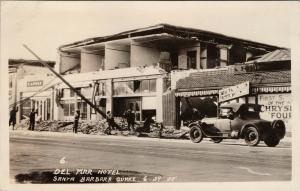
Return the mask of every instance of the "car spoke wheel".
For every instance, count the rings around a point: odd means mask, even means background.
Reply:
[[[260,136],[259,133],[255,127],[248,127],[248,128],[245,135],[245,141],[247,144],[247,145],[251,146],[255,146],[259,144],[260,140]]]
[[[197,126],[193,126],[190,131],[190,138],[192,142],[197,143],[201,142],[203,138],[203,134],[201,128]]]
[[[222,142],[223,138],[211,138],[211,139],[214,143],[218,143]]]
[[[280,141],[280,140],[277,136],[273,135],[271,135],[267,137],[264,141],[266,145],[270,147],[274,147],[278,145]]]

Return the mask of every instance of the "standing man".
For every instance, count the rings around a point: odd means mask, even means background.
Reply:
[[[132,108],[128,109],[126,113],[125,114],[126,120],[127,118],[128,130],[129,130],[134,132],[135,130],[134,126],[135,122],[135,116],[131,109]]]
[[[35,121],[35,116],[37,112],[36,110],[35,112],[33,108],[31,112],[30,111],[29,120],[30,118],[29,130],[34,131]]]
[[[114,120],[112,113],[109,111],[107,111],[106,122],[107,120],[108,126],[107,128],[104,132],[109,135],[111,134],[111,132],[112,128],[113,130]]]
[[[13,128],[13,131],[16,123],[16,114],[18,111],[18,107],[14,106],[12,110],[10,111],[9,126],[12,124]]]
[[[78,125],[80,116],[80,110],[77,109],[75,113],[74,120],[73,132],[76,134],[77,134]]]

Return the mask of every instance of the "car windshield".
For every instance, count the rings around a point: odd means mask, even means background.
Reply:
[[[232,108],[220,108],[220,110],[219,117],[222,118],[227,118],[230,113],[232,113]]]
[[[260,111],[260,107],[250,106],[246,106],[248,107],[244,107],[240,109],[240,113],[243,118],[250,118],[259,119],[260,117],[259,113]]]

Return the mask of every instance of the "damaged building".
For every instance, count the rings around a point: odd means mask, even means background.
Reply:
[[[111,111],[115,117],[121,117],[127,109],[131,108],[135,113],[136,121],[142,121],[148,116],[156,115],[156,120],[163,122],[165,126],[178,126],[182,112],[180,108],[184,101],[180,101],[181,97],[187,97],[202,96],[201,91],[191,91],[191,83],[186,78],[192,75],[197,76],[207,76],[206,72],[213,74],[225,72],[234,70],[234,66],[239,67],[245,63],[249,65],[262,56],[282,48],[252,41],[232,37],[212,32],[196,29],[165,24],[159,24],[154,26],[122,32],[117,34],[101,37],[91,38],[60,46],[58,50],[58,57],[56,69],[69,82],[94,103],[104,112]],[[99,115],[77,96],[65,85],[61,83],[56,86],[56,96],[58,104],[55,103],[54,118],[60,120],[72,120],[75,109],[80,109],[82,114],[82,120],[88,120],[101,119]],[[214,103],[214,98],[218,93],[218,89],[212,89],[208,88],[204,96],[210,91],[209,95]],[[185,81],[176,86],[180,79]],[[212,116],[216,111],[210,111]],[[233,84],[222,84],[225,86]]]
[[[17,106],[19,110],[16,117],[17,123],[22,119],[29,117],[29,114],[32,109],[37,109],[37,119],[45,120],[49,120],[54,119],[53,114],[54,106],[53,108],[54,99],[53,95],[54,91],[54,86],[51,87],[53,81],[57,80],[50,71],[42,65],[39,61],[35,60],[13,59],[8,59],[9,73],[9,107],[10,111],[14,106]],[[54,68],[56,62],[52,61],[45,61],[49,66]]]

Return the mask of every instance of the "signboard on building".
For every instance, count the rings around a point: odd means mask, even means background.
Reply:
[[[222,102],[237,98],[242,96],[250,94],[249,93],[250,85],[249,81],[248,81],[237,85],[229,87],[219,90],[219,102]]]
[[[42,86],[43,84],[43,80],[39,80],[35,81],[28,81],[27,83],[27,87],[31,87]]]
[[[261,94],[259,95],[258,96],[258,104],[263,105],[262,110],[260,117],[263,119],[272,121],[278,119],[283,120],[286,124],[288,126],[289,121],[291,118],[292,109],[292,105],[291,94]]]

